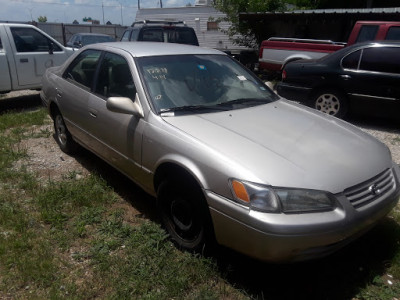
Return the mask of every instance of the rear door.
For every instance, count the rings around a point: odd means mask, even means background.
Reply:
[[[27,87],[34,86],[40,86],[41,82],[41,78],[45,71],[49,67],[56,66],[62,64],[68,56],[64,49],[60,47],[57,43],[34,28],[30,27],[22,27],[14,26],[10,28],[12,47],[14,54],[14,61],[17,72],[18,85]]]
[[[400,104],[400,47],[390,46],[382,47],[367,47],[352,53],[343,59],[342,64],[344,71],[342,75],[342,81],[345,86],[348,93],[351,98],[360,111],[364,109],[367,111],[372,109],[370,107],[374,106],[376,110],[382,110],[385,115],[388,111],[388,107],[394,108]]]
[[[90,113],[88,109],[88,102],[93,85],[97,65],[102,52],[99,50],[88,49],[80,53],[70,64],[65,71],[62,77],[58,77],[57,92],[57,99],[60,109],[68,128],[74,136],[86,144],[90,145],[93,141],[93,139],[88,132],[88,122],[90,117]]]
[[[400,100],[400,47],[375,47],[365,48],[363,51],[359,67],[360,79],[363,83],[365,94],[368,96],[377,100],[396,101]]]

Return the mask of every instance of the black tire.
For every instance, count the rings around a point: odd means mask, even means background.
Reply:
[[[202,251],[209,236],[211,223],[207,204],[199,187],[191,183],[166,180],[160,184],[157,193],[157,205],[163,224],[170,236],[173,242],[181,249],[193,252],[200,252]]]
[[[341,92],[336,90],[330,89],[321,90],[314,94],[310,103],[310,106],[320,111],[333,116],[340,118],[344,118],[347,113],[348,109],[348,102],[346,96]]]
[[[72,154],[72,153],[76,152],[79,147],[78,145],[73,139],[65,124],[64,120],[61,114],[62,113],[57,112],[54,117],[54,121],[55,137],[57,143],[62,151],[68,154]]]

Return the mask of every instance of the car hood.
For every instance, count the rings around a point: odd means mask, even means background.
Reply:
[[[239,174],[246,174],[246,178],[239,178],[275,186],[295,187],[315,189],[338,193],[349,187],[369,179],[386,169],[392,166],[391,156],[387,147],[376,139],[343,121],[300,106],[286,101],[281,100],[269,104],[254,107],[223,112],[168,117],[164,117],[165,121],[223,155],[226,162],[237,169]],[[227,174],[227,176],[239,176],[236,174]]]

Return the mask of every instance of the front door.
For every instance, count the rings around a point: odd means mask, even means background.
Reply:
[[[41,79],[46,69],[53,66],[61,65],[66,59],[68,55],[64,50],[50,39],[35,29],[30,27],[10,27],[13,41],[14,60],[17,72],[19,86],[28,86],[33,85],[37,86],[41,84]]]
[[[88,107],[89,112],[87,128],[88,132],[96,138],[98,144],[94,151],[126,174],[132,178],[137,178],[141,169],[141,150],[144,121],[142,117],[126,114],[113,112],[107,109],[106,104],[107,97],[126,97],[135,102],[136,91],[129,65],[126,59],[120,55],[106,52],[103,57],[98,74],[94,92],[89,98]]]

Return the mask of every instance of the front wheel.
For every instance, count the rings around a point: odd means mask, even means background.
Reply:
[[[62,151],[68,154],[70,154],[76,151],[78,147],[78,145],[73,139],[65,124],[64,120],[61,114],[59,112],[55,115],[54,119],[55,139],[59,146]]]
[[[197,252],[202,250],[205,244],[206,239],[208,222],[209,220],[206,209],[208,209],[200,189],[192,184],[185,184],[167,180],[159,186],[157,194],[157,204],[162,220],[163,224],[171,237],[172,241],[180,248],[185,250]]]
[[[334,90],[323,90],[315,94],[313,98],[310,106],[322,112],[339,118],[343,118],[346,114],[348,109],[348,104],[345,95],[341,92]]]

